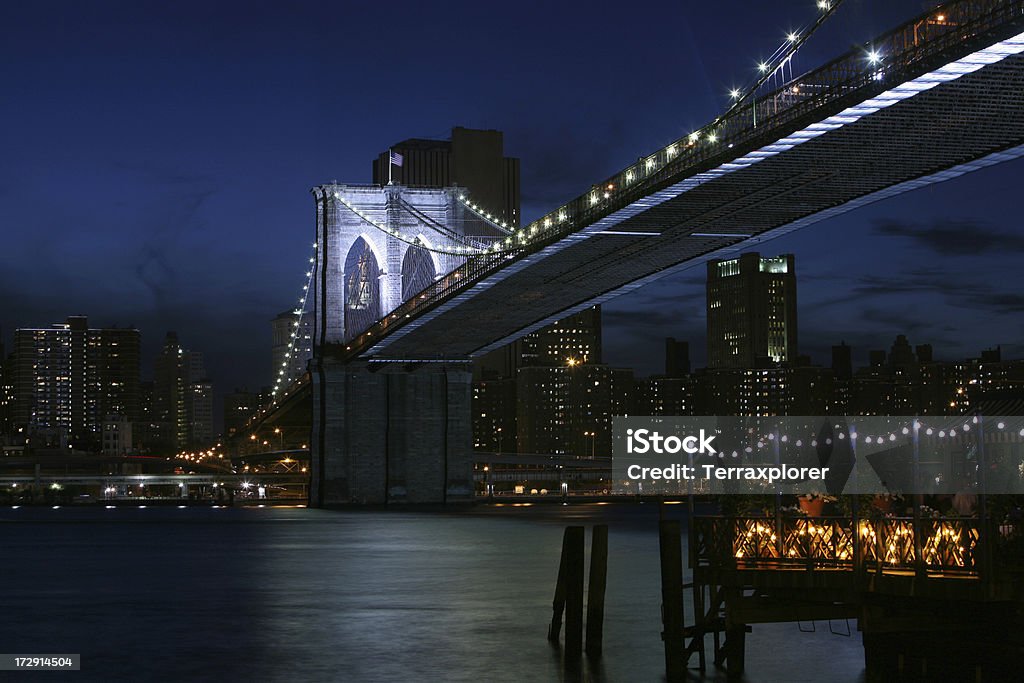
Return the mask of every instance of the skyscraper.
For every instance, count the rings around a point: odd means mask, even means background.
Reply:
[[[391,181],[402,185],[441,188],[456,186],[464,187],[474,202],[506,221],[518,225],[520,221],[519,159],[504,156],[502,132],[494,130],[477,130],[458,127],[452,129],[450,140],[410,139],[395,144],[381,153],[373,162],[373,183],[384,185]]]
[[[248,420],[254,416],[262,404],[260,394],[251,392],[247,389],[236,389],[233,393],[229,393],[224,398],[223,411],[224,435],[230,437],[241,431]]]
[[[99,450],[103,421],[107,416],[118,415],[130,421],[139,418],[139,358],[140,338],[138,330],[117,328],[91,329],[85,316],[71,316],[64,323],[45,328],[21,328],[15,331],[15,349],[13,365],[13,381],[12,422],[37,434],[44,443],[93,450]]]
[[[185,397],[184,350],[181,346],[176,333],[172,331],[167,333],[164,346],[155,362],[153,400],[153,409],[155,421],[165,426],[161,431],[167,442],[157,446],[170,450],[183,448],[187,441],[187,415],[185,405]]]
[[[2,338],[0,338],[0,443],[3,443],[3,438],[11,433],[10,413],[13,396],[13,358],[7,357]]]
[[[600,364],[602,360],[602,336],[601,305],[596,305],[557,321],[546,327],[526,335],[520,339],[481,357],[475,364],[477,377],[485,379],[514,378],[521,367],[551,367],[572,364]]]
[[[520,369],[517,376],[516,397],[517,446],[520,453],[553,455],[610,456],[612,416],[631,413],[634,397],[634,380],[632,370],[612,368],[605,365],[573,363],[559,366],[535,366]]]
[[[601,324],[601,306],[596,305],[567,317],[522,338],[519,342],[521,357],[520,366],[554,366],[584,364],[598,364],[602,363]]]
[[[689,342],[685,341],[678,341],[674,338],[670,337],[665,340],[666,349],[665,354],[665,376],[669,378],[680,378],[690,374]]]
[[[202,353],[185,350],[181,345],[175,332],[168,332],[162,350],[155,363],[153,398],[154,421],[166,426],[160,432],[165,435],[165,442],[154,446],[166,450],[176,450],[191,446],[204,446],[213,439],[213,387],[207,378]]]
[[[791,254],[765,258],[755,252],[743,254],[734,260],[711,260],[707,266],[707,319],[708,363],[710,368],[754,368],[795,362],[797,355],[797,321],[795,259]]]

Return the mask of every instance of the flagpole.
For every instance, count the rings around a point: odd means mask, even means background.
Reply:
[[[393,163],[392,150],[390,147],[388,151],[389,172],[389,176],[388,185],[392,185],[392,175]]]

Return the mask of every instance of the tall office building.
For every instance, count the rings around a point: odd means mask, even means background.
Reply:
[[[665,377],[672,378],[680,378],[690,374],[689,342],[685,341],[678,341],[674,338],[670,337],[665,339]]]
[[[255,415],[262,404],[260,394],[251,392],[247,389],[236,389],[233,393],[227,394],[224,398],[223,411],[224,435],[230,437],[241,431],[249,419]]]
[[[155,421],[164,426],[159,431],[166,441],[157,445],[158,448],[173,450],[184,448],[187,442],[187,415],[185,405],[185,396],[184,351],[175,332],[167,332],[163,348],[155,363],[153,390],[153,410]]]
[[[635,384],[632,371],[594,364],[567,364],[560,366],[536,366],[519,369],[516,382],[516,420],[518,452],[531,454],[589,456],[610,456],[612,416],[630,414],[633,410]]]
[[[595,305],[573,315],[567,317],[524,337],[518,342],[520,355],[519,363],[521,367],[596,364],[602,363],[601,326],[601,305]]]
[[[734,260],[711,260],[707,267],[707,318],[708,364],[710,368],[755,368],[795,362],[797,355],[797,324],[795,258],[790,254],[766,258],[755,252],[743,254]]]
[[[584,393],[572,393],[563,381],[565,368],[599,366],[601,362],[601,306],[594,306],[569,316],[486,355],[474,364],[473,405],[474,442],[477,449],[487,451],[514,450],[516,446],[537,449],[530,452],[542,452],[546,448],[565,449],[575,445],[567,441],[569,413],[577,399],[584,401],[588,398]],[[549,407],[554,411],[548,419],[543,416]],[[547,433],[555,434],[554,441],[547,440]],[[591,432],[596,430],[589,428],[581,431]]]
[[[213,442],[214,434],[213,407],[213,386],[206,373],[203,353],[194,351],[186,351],[184,355],[185,383],[187,390],[185,401],[186,407],[188,443],[193,446],[205,446]]]
[[[477,130],[458,127],[452,129],[450,140],[410,139],[397,143],[381,153],[373,162],[373,183],[384,185],[390,181],[402,185],[442,188],[454,186],[464,187],[476,204],[516,225],[520,224],[520,165],[518,159],[504,156],[502,132],[493,130]]]
[[[168,332],[162,350],[155,363],[153,395],[153,413],[154,421],[163,425],[158,431],[163,435],[164,441],[154,447],[166,450],[177,450],[188,447],[203,447],[213,440],[213,387],[207,377],[202,353],[185,350],[181,345],[175,332]]]
[[[280,381],[280,386],[284,388],[307,372],[308,361],[312,358],[312,336],[313,316],[307,313],[300,317],[293,309],[281,313],[272,320],[272,375],[273,383]],[[295,336],[294,350],[289,350],[294,332]]]
[[[474,381],[472,391],[474,449],[479,451],[494,452],[515,452],[517,444],[516,380],[511,378]]]
[[[521,367],[551,367],[572,364],[600,364],[602,360],[602,336],[601,305],[595,305],[575,314],[568,316],[480,358],[474,368],[478,378],[483,379],[514,378]]]
[[[0,338],[0,443],[4,442],[3,437],[11,435],[11,404],[13,397],[13,358],[7,357],[2,338]]]
[[[13,380],[12,423],[38,435],[36,443],[74,447],[86,450],[99,450],[104,419],[115,414],[131,421],[139,418],[139,362],[140,336],[137,329],[91,329],[85,316],[71,316],[64,323],[45,328],[22,328],[15,331],[15,348],[13,364]]]

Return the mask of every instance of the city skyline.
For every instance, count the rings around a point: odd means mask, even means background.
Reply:
[[[264,383],[270,320],[299,295],[314,224],[308,187],[328,179],[367,183],[370,163],[388,143],[413,137],[442,137],[455,125],[503,130],[507,153],[522,160],[523,213],[527,221],[631,161],[638,150],[650,150],[702,124],[724,108],[728,86],[746,80],[757,58],[773,50],[785,30],[808,20],[814,9],[769,2],[748,10],[751,28],[736,31],[722,7],[666,8],[654,3],[624,17],[598,12],[579,17],[568,8],[550,8],[543,24],[527,6],[521,15],[501,16],[538,49],[518,52],[515,40],[485,30],[498,16],[488,9],[469,10],[456,30],[410,6],[405,13],[363,8],[357,20],[389,27],[396,48],[380,64],[402,84],[406,65],[424,42],[418,36],[425,22],[453,41],[438,41],[436,76],[459,85],[463,99],[437,100],[418,73],[402,94],[417,106],[415,119],[401,106],[373,116],[380,85],[356,74],[328,94],[314,82],[315,65],[337,59],[334,50],[369,50],[366,37],[335,47],[336,27],[329,22],[312,30],[313,16],[249,4],[242,16],[225,6],[199,11],[120,7],[120,19],[69,7],[56,27],[33,8],[5,8],[11,26],[22,28],[0,48],[19,56],[24,68],[6,77],[19,109],[13,112],[12,162],[0,180],[0,202],[8,222],[26,227],[8,237],[0,324],[8,344],[15,327],[44,326],[81,312],[103,326],[137,326],[143,333],[143,367],[149,367],[165,330],[175,330],[207,354],[213,380],[222,391]],[[999,344],[1008,358],[1021,356],[1021,324],[1008,315],[1024,308],[1015,261],[1024,245],[1009,230],[1021,162],[1010,163],[857,210],[771,242],[752,242],[749,249],[797,255],[806,287],[800,305],[801,351],[824,365],[830,346],[846,340],[857,364],[897,334],[933,344],[938,358],[968,357]],[[697,267],[605,305],[605,360],[653,375],[664,336],[690,341],[695,366],[703,365],[703,273]],[[845,8],[843,26],[829,27],[800,54],[804,68],[921,10],[916,2]],[[601,60],[594,36],[619,44],[636,59]],[[54,31],[68,61],[38,52],[35,40]],[[54,90],[73,103],[74,118],[43,104]],[[683,54],[671,51],[673,31],[686,31]],[[487,45],[486,59],[466,60],[466,50]],[[326,141],[310,132],[327,127],[341,131]],[[278,41],[260,40],[269,25],[279,26]],[[526,99],[507,98],[508,88],[525,90]],[[520,66],[509,83],[503,74],[511,63]],[[567,39],[557,25],[579,26]],[[143,32],[120,31],[125,24],[146,28]],[[318,40],[299,40],[311,29]]]

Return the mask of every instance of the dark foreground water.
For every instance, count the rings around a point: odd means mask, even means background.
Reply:
[[[594,681],[659,681],[664,679],[656,506],[584,505],[486,508],[457,513],[288,509],[66,508],[0,508],[0,653],[82,653],[82,672],[31,674],[32,678],[114,681],[162,680],[353,681],[568,681],[557,652],[545,641],[563,529],[566,524],[609,523],[609,563],[604,656],[597,666],[587,667],[581,677]],[[747,641],[747,681],[862,681],[863,655],[857,631],[848,638],[831,634],[828,622],[817,622],[815,633],[802,633],[795,624],[756,626]],[[832,626],[845,632],[845,621]]]

